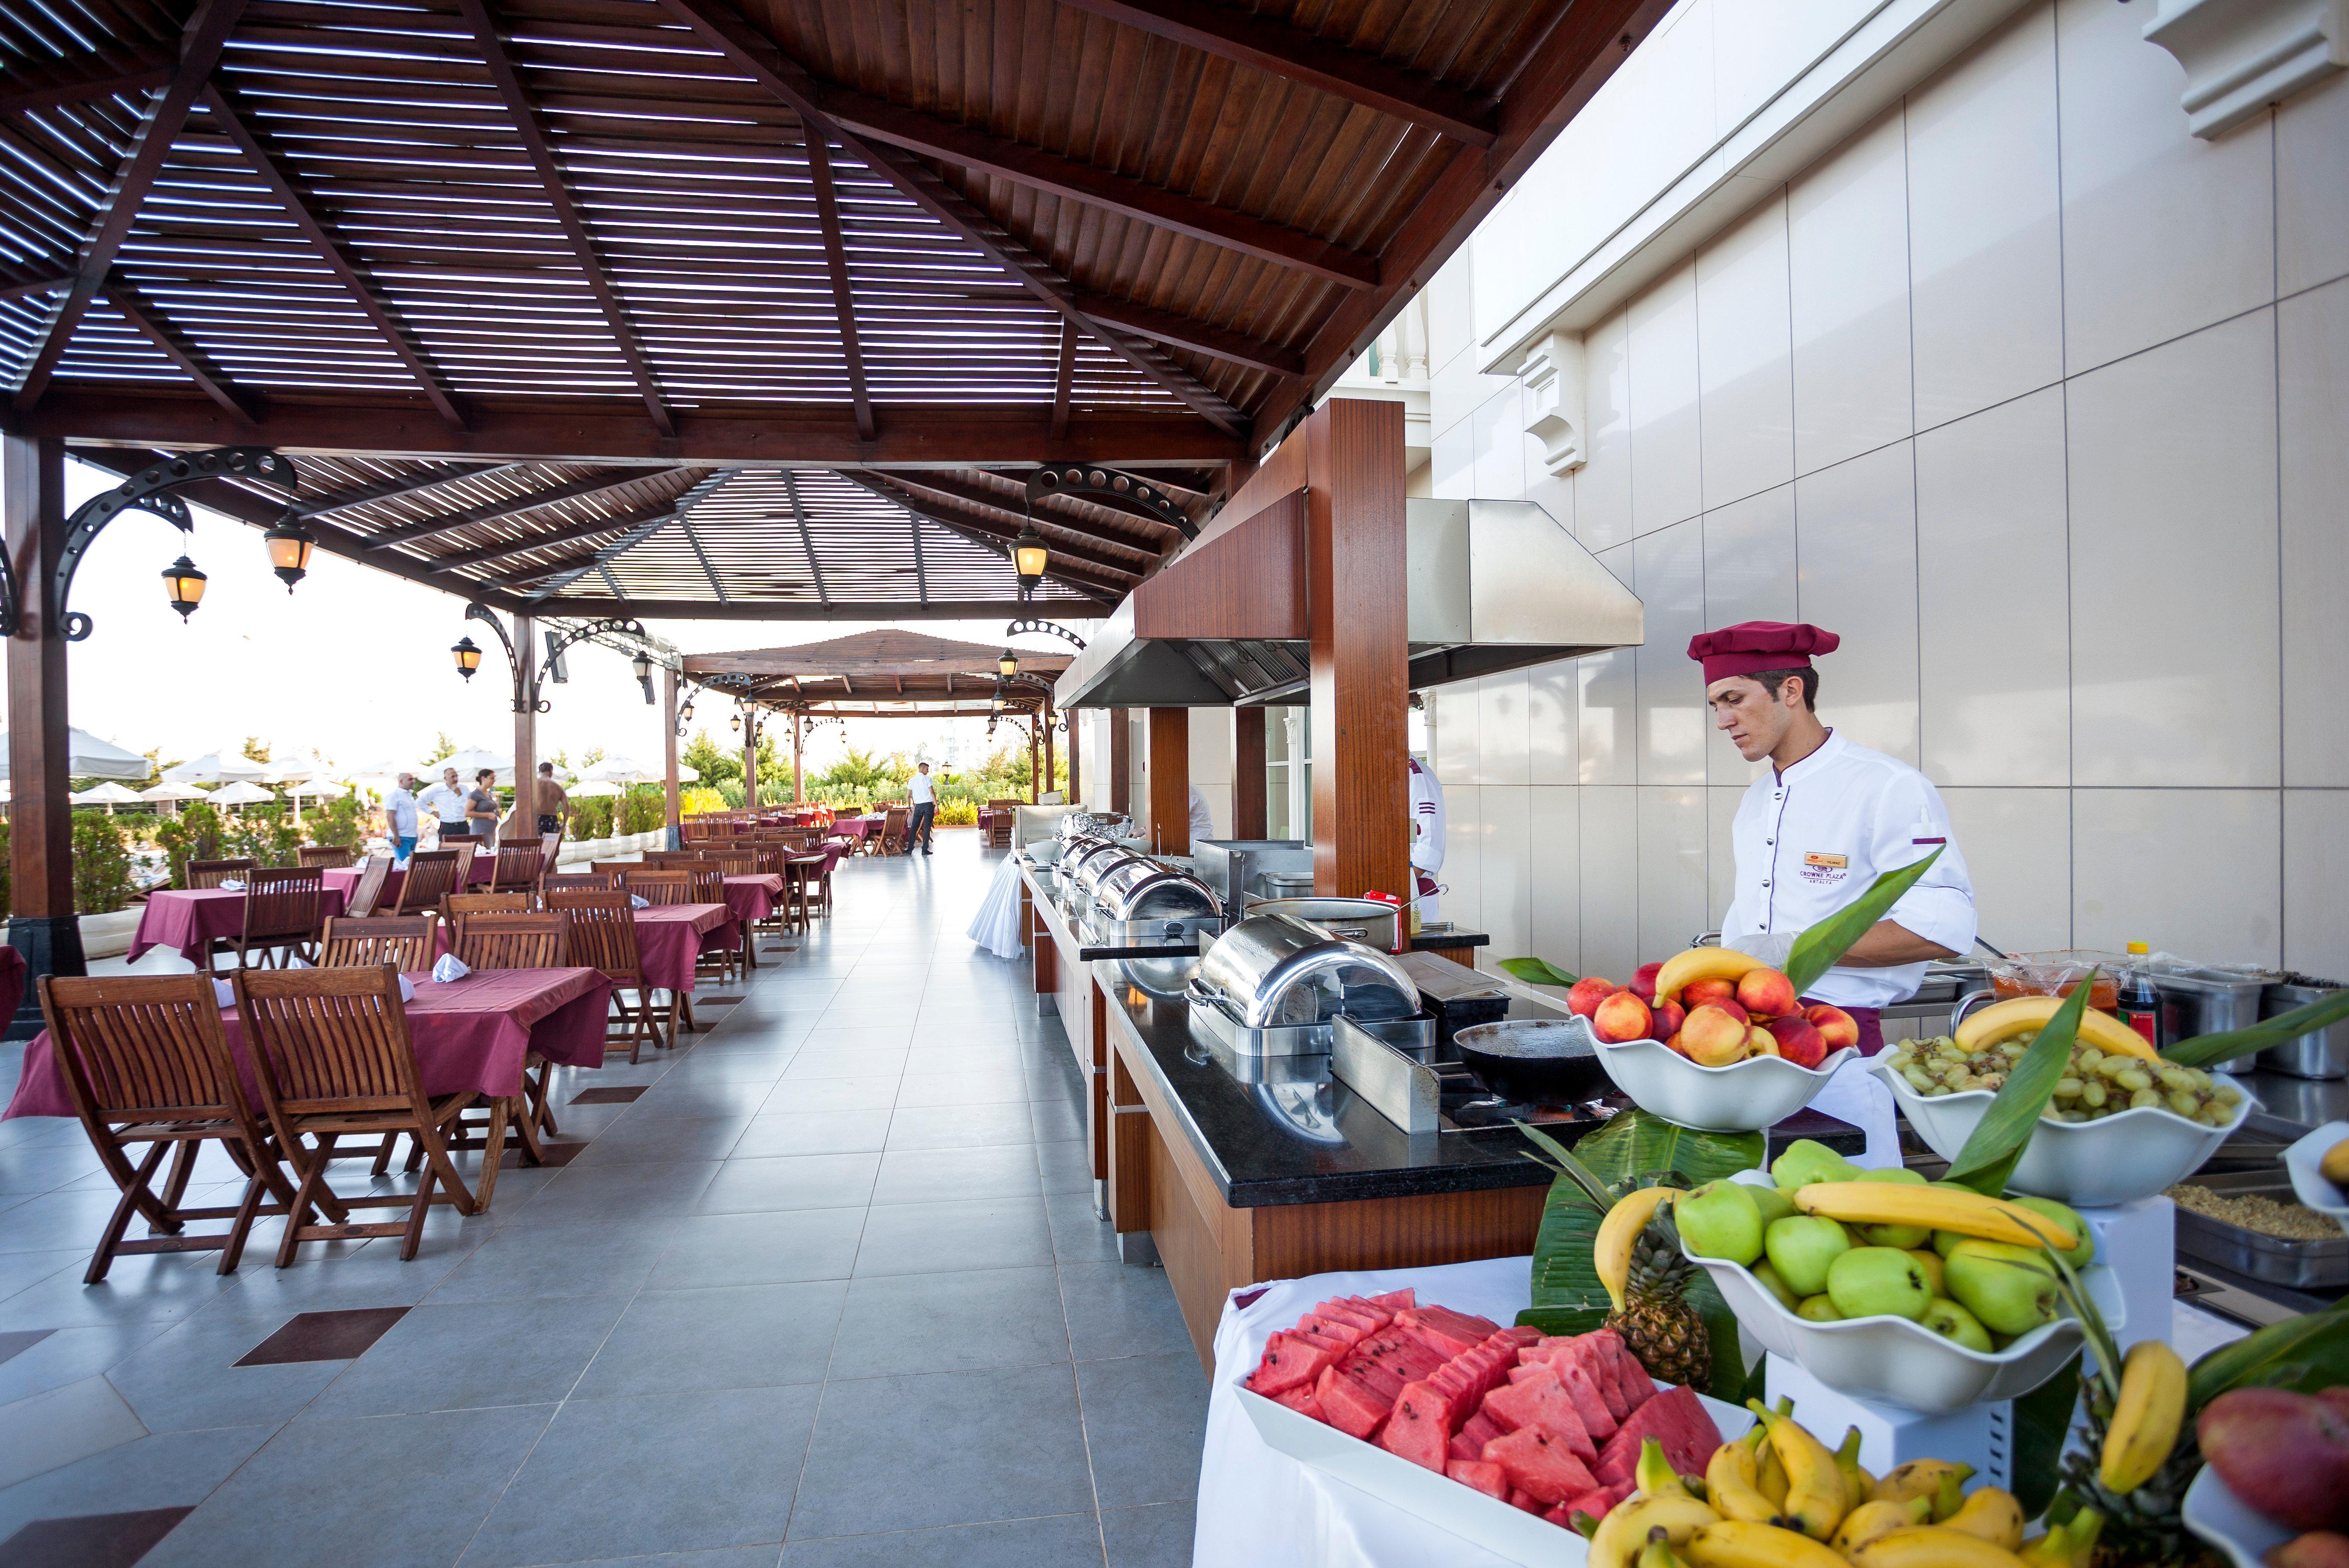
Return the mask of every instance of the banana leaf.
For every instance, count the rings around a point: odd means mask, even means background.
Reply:
[[[2198,1037],[2168,1047],[2160,1053],[2164,1059],[2183,1067],[2205,1068],[2284,1045],[2302,1035],[2319,1029],[2349,1016],[2349,990],[2344,990],[2245,1028]]]
[[[1921,860],[1879,875],[1857,901],[1803,931],[1794,944],[1784,969],[1798,997],[1832,967],[1868,930],[1878,922],[1939,857],[1943,849],[1938,847]]]
[[[2013,1401],[2013,1491],[2026,1519],[2037,1517],[2048,1508],[2063,1482],[2058,1465],[2066,1444],[2081,1386],[2081,1357],[2075,1355],[2049,1380]]]
[[[2196,1361],[2189,1371],[2189,1418],[2219,1395],[2239,1387],[2272,1387],[2307,1394],[2349,1383],[2349,1302],[2343,1302],[2319,1312],[2285,1319],[2211,1351]]]
[[[2036,1130],[2057,1082],[2063,1078],[2095,975],[2093,969],[2043,1027],[1999,1090],[1951,1166],[1946,1179],[1992,1197],[2001,1197],[2023,1151]]]
[[[1571,987],[1580,977],[1558,968],[1539,957],[1516,957],[1499,961],[1500,967],[1515,978],[1531,985]]]
[[[1600,1130],[1584,1138],[1576,1147],[1575,1154],[1602,1182],[1650,1184],[1656,1174],[1670,1171],[1694,1186],[1762,1165],[1766,1150],[1766,1135],[1760,1131],[1739,1133],[1699,1130],[1680,1126],[1634,1107],[1617,1114]]]

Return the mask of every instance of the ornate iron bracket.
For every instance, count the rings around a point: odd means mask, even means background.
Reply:
[[[1161,487],[1143,479],[1112,469],[1055,465],[1040,469],[1030,474],[1026,486],[1026,500],[1031,510],[1039,498],[1057,494],[1102,497],[1138,506],[1148,514],[1178,530],[1187,541],[1197,537],[1197,526]]]
[[[294,462],[269,448],[232,446],[187,455],[153,464],[79,506],[67,521],[64,543],[51,587],[51,610],[66,641],[85,641],[93,627],[89,616],[66,609],[79,563],[104,528],[125,510],[144,510],[162,518],[184,532],[192,532],[192,519],[186,501],[170,491],[207,478],[250,478],[278,485],[291,494],[298,483]],[[12,582],[4,606],[12,634],[19,607]]]
[[[1007,638],[1028,633],[1051,634],[1061,637],[1072,645],[1081,652],[1087,648],[1084,640],[1072,631],[1055,623],[1039,619],[1029,618],[1011,621],[1008,625],[1005,634]]]
[[[4,550],[0,550],[0,638],[15,636],[21,620],[21,601],[18,581],[12,563]]]
[[[521,659],[497,613],[475,601],[467,603],[464,619],[483,621],[492,628],[507,655],[513,688],[512,709],[516,714],[550,711],[551,703],[542,696],[550,665],[569,646],[599,634],[622,633],[642,637],[648,634],[641,623],[632,618],[606,618],[574,627],[560,636],[548,633],[547,661],[539,667],[525,692]]]

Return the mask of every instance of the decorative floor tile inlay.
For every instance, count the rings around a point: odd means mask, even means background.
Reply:
[[[568,1165],[588,1147],[585,1142],[567,1143],[542,1142],[540,1168],[558,1168]],[[501,1170],[523,1169],[523,1152],[518,1147],[510,1144],[501,1161]]]
[[[635,1086],[595,1088],[584,1089],[572,1096],[567,1103],[575,1105],[615,1104],[632,1103],[645,1093],[649,1086]]]
[[[403,1306],[299,1313],[233,1364],[240,1367],[293,1363],[356,1359],[404,1316],[409,1309]]]
[[[52,1328],[0,1333],[0,1364],[4,1364],[36,1345],[54,1331]]]
[[[193,1510],[182,1507],[32,1521],[0,1543],[0,1568],[132,1568]]]

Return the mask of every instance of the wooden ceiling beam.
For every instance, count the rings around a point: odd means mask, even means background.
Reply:
[[[1057,620],[1097,619],[1110,614],[1111,605],[1088,600],[1066,599],[904,602],[882,600],[764,600],[739,597],[721,604],[706,601],[548,596],[536,599],[530,606],[532,613],[584,616],[631,615],[647,619],[773,621],[899,621],[994,619],[1047,614]]]
[[[521,79],[485,0],[458,0],[492,80],[504,101],[576,263],[591,290],[656,428],[665,436],[675,436],[673,418],[667,398],[625,301],[614,283],[601,249],[572,192],[568,172],[558,162],[539,116],[538,107]]]
[[[830,596],[823,579],[820,556],[813,543],[811,523],[797,487],[795,476],[786,469],[782,477],[787,498],[792,510],[811,577],[815,585],[820,602],[829,603]]]
[[[667,517],[673,510],[672,503],[665,501],[596,521],[543,532],[531,537],[427,558],[434,564],[448,569],[471,567],[542,549],[623,531],[647,522]]]
[[[388,529],[372,536],[369,548],[378,552],[415,542],[473,526],[537,510],[562,501],[587,498],[624,487],[667,470],[637,470],[611,474],[600,473],[557,486],[496,501],[484,503],[437,518]]]
[[[843,238],[826,137],[803,134],[803,144],[807,152],[817,211],[859,438],[870,442],[876,433],[856,321],[854,294],[847,267]]]
[[[1007,555],[1019,531],[1016,525],[951,500],[927,498],[905,484],[903,476],[872,470],[843,469],[840,476],[991,552]],[[1123,594],[1143,575],[1138,569],[1081,546],[1059,545],[1052,548],[1047,575],[1088,594]]]
[[[67,287],[75,281],[75,274],[68,265],[57,263],[38,266],[8,268],[5,275],[0,275],[0,299],[9,299],[47,293]]]
[[[1061,0],[1067,5],[1241,65],[1335,96],[1478,147],[1491,146],[1495,139],[1495,102],[1443,84],[1428,75],[1394,67],[1372,53],[1345,46],[1307,30],[1205,0]]]
[[[146,336],[213,401],[249,426],[258,422],[262,404],[254,395],[236,387],[233,380],[135,287],[118,274],[109,279],[102,291],[109,304]]]
[[[1051,416],[1051,429],[1056,438],[1065,434],[1070,418],[1079,331],[1073,322],[1064,320],[1062,324]]]
[[[1207,325],[1190,317],[1089,291],[1078,291],[1073,299],[1078,309],[1090,319],[1172,346],[1288,377],[1302,374],[1305,357],[1300,350],[1278,346],[1244,333]]]
[[[731,480],[737,470],[727,467],[709,473],[688,490],[671,499],[667,511],[634,527],[618,539],[600,547],[574,564],[567,563],[555,569],[556,580],[543,583],[530,597],[534,601],[563,590],[589,570],[598,571],[616,599],[626,599],[609,569],[611,562],[659,532],[671,521],[687,518],[694,507]],[[530,576],[510,581],[532,581]]]
[[[433,488],[460,480],[497,473],[527,465],[516,463],[460,463],[445,465],[355,490],[330,494],[295,507],[298,515],[306,518],[337,511]]]
[[[929,492],[966,505],[990,509],[1007,519],[1007,525],[1017,528],[1024,517],[1020,497],[1005,495],[963,479],[947,470],[898,470],[886,476],[895,484]],[[1163,553],[1155,547],[1128,537],[1102,532],[1057,510],[1038,510],[1031,514],[1040,524],[1140,558],[1121,568],[1130,572],[1143,572]],[[1153,519],[1150,525],[1161,532],[1169,531]]]
[[[177,59],[164,90],[148,103],[133,144],[106,197],[91,235],[80,249],[72,283],[57,298],[14,390],[14,407],[20,413],[37,406],[92,300],[100,291],[145,200],[218,59],[229,34],[243,14],[247,0],[202,0],[182,33]]]
[[[384,299],[367,266],[350,250],[321,211],[305,183],[270,141],[247,119],[229,89],[215,81],[202,90],[206,106],[221,129],[250,161],[301,231],[408,370],[443,420],[460,432],[466,428],[467,419],[441,373],[395,308]]]
[[[177,73],[176,60],[149,51],[104,50],[34,65],[18,62],[0,87],[0,114],[82,102],[167,86]]]

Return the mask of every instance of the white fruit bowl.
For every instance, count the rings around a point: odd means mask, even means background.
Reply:
[[[1660,1041],[1651,1039],[1612,1044],[1599,1041],[1591,1036],[1600,1064],[1611,1080],[1640,1108],[1670,1122],[1700,1130],[1750,1131],[1772,1126],[1807,1105],[1845,1061],[1857,1055],[1857,1047],[1846,1047],[1827,1055],[1816,1068],[1804,1068],[1778,1057],[1757,1056],[1723,1067],[1702,1067]]]
[[[2327,1150],[2344,1139],[2349,1139],[2349,1121],[2332,1121],[2321,1127],[2285,1149],[2282,1158],[2299,1202],[2313,1211],[2330,1216],[2349,1228],[2349,1191],[2324,1179],[2319,1166]]]
[[[2079,1124],[2042,1119],[2007,1182],[2008,1191],[2056,1200],[2079,1208],[2117,1205],[2157,1194],[2200,1168],[2247,1119],[2256,1102],[2246,1093],[2228,1124],[2213,1128],[2190,1121],[2165,1109],[2143,1108]],[[1995,1097],[1992,1091],[1978,1089],[1943,1096],[1923,1096],[1881,1057],[1868,1068],[1889,1086],[1903,1116],[1938,1156],[1954,1161]]]
[[[2012,1399],[2046,1382],[2080,1347],[2085,1336],[2080,1323],[2067,1315],[2031,1331],[2000,1351],[1986,1354],[1969,1349],[1903,1317],[1882,1315],[1820,1323],[1800,1318],[1744,1267],[1731,1262],[1685,1254],[1706,1271],[1745,1331],[1765,1349],[1794,1361],[1827,1386],[1845,1393],[1927,1413],[1947,1413],[1976,1403]],[[2084,1285],[2116,1336],[2126,1327],[2126,1308],[2111,1269],[2101,1264],[2077,1270]]]
[[[2181,1500],[2181,1521],[2191,1533],[2218,1549],[2235,1568],[2261,1568],[2266,1552],[2295,1538],[2297,1532],[2263,1517],[2232,1493],[2216,1470],[2205,1464]]]

